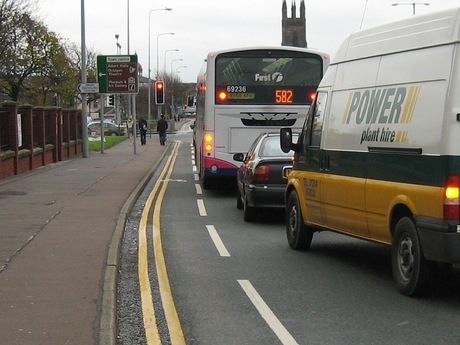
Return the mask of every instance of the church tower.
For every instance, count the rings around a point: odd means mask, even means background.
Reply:
[[[296,4],[295,0],[291,3],[291,16],[292,17],[288,18],[287,11],[287,7],[286,0],[283,0],[282,9],[282,46],[307,47],[306,34],[306,25],[305,4],[304,0],[301,0],[300,5],[300,17],[296,17]]]

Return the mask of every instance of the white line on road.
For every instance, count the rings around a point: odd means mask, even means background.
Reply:
[[[203,199],[197,199],[197,204],[200,216],[207,216],[207,214]]]
[[[279,320],[264,301],[255,289],[249,280],[238,280],[238,282],[249,298],[264,319],[277,336],[283,345],[299,345],[296,341]]]
[[[194,174],[194,181],[198,181],[199,179],[199,175],[198,174]]]
[[[207,231],[208,229],[209,234],[215,245],[221,257],[229,257],[231,256],[229,252],[227,250],[220,237],[217,232],[217,231],[213,225],[206,225]]]
[[[198,195],[201,195],[202,193],[201,185],[198,183],[199,184],[195,184],[196,192]]]

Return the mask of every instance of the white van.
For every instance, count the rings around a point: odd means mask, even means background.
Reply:
[[[281,145],[286,152],[292,148],[295,152],[295,162],[289,174],[286,192],[287,236],[291,249],[309,249],[314,231],[326,229],[391,246],[393,276],[399,290],[405,295],[414,296],[424,292],[433,269],[460,262],[460,7],[418,16],[353,33],[342,44],[319,86],[315,104],[311,107],[298,143],[292,143],[290,129],[281,130]]]

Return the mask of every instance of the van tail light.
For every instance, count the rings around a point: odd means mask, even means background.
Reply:
[[[257,182],[261,183],[268,182],[269,180],[270,170],[269,166],[263,165],[259,165],[261,166],[257,166],[253,171],[253,175],[252,178],[253,182]]]
[[[460,221],[460,197],[459,193],[460,189],[460,175],[451,175],[447,177],[446,186],[445,184],[444,192],[443,211],[445,220],[451,220]]]

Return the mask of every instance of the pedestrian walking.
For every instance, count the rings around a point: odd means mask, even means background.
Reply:
[[[133,120],[132,116],[129,116],[129,117],[126,124],[127,128],[128,136],[129,139],[131,144],[135,143],[134,142],[133,131]]]
[[[147,121],[142,117],[140,117],[139,122],[139,126],[138,124],[139,129],[141,144],[141,145],[145,145],[146,143],[147,125],[148,127]]]
[[[160,119],[158,121],[157,126],[157,130],[159,134],[160,143],[161,145],[165,145],[167,133],[168,125],[167,121],[164,119],[164,115],[162,114]]]

